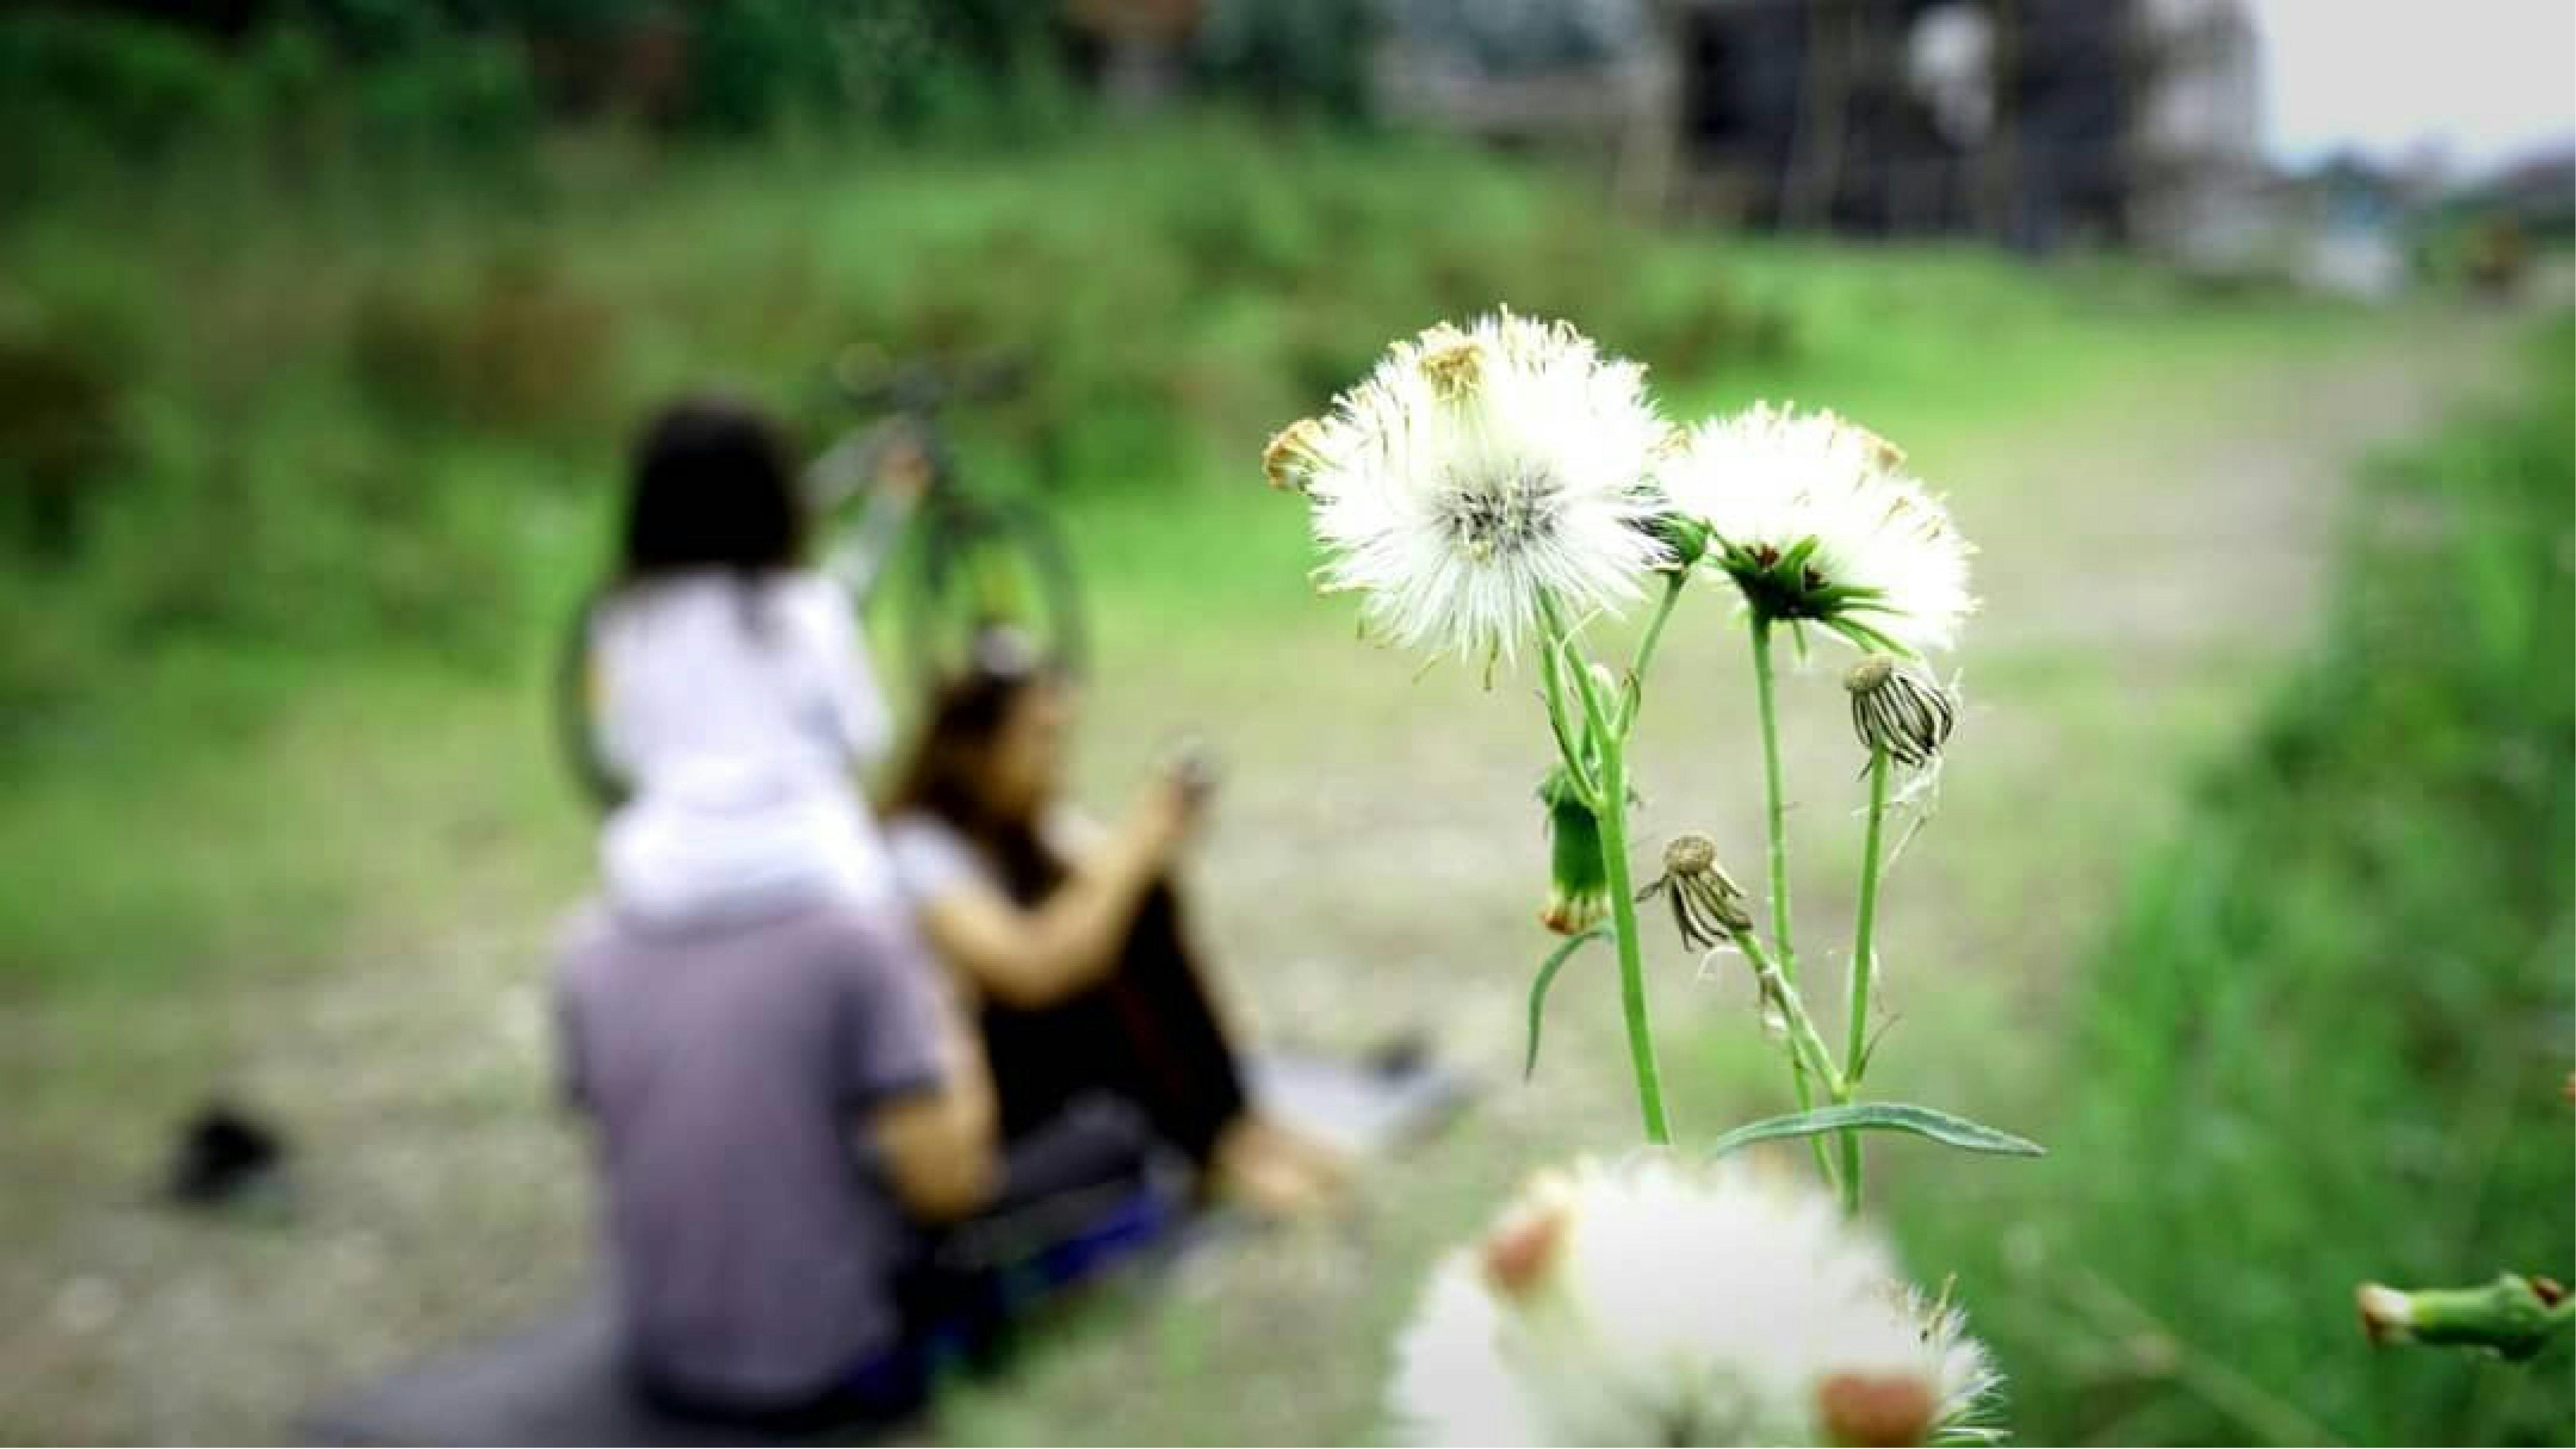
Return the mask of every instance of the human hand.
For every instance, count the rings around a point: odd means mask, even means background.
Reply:
[[[1148,784],[1137,807],[1137,821],[1148,851],[1157,861],[1167,859],[1183,845],[1203,820],[1213,781],[1202,762],[1188,755],[1177,756]]]
[[[1173,749],[1166,762],[1167,774],[1177,782],[1193,812],[1203,812],[1216,788],[1220,773],[1212,751],[1199,739],[1192,737],[1184,740]]]
[[[910,429],[902,429],[886,440],[875,470],[875,485],[893,499],[907,505],[914,503],[926,493],[932,481],[934,472],[929,455],[921,440]]]

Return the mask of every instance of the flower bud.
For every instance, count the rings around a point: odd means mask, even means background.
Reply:
[[[1662,893],[1670,902],[1678,931],[1686,948],[1708,951],[1752,927],[1750,911],[1743,892],[1717,863],[1715,842],[1705,835],[1687,833],[1674,837],[1664,852],[1664,873],[1638,893],[1641,901]]]
[[[1546,809],[1551,859],[1551,887],[1541,919],[1548,929],[1562,935],[1575,936],[1599,924],[1609,913],[1608,885],[1598,819],[1582,797],[1562,765],[1550,771],[1537,795]]]
[[[1713,538],[1712,532],[1704,522],[1677,512],[1660,515],[1649,522],[1647,528],[1667,549],[1668,557],[1657,566],[1662,572],[1678,574],[1687,572],[1707,554]]]
[[[1890,655],[1878,654],[1862,658],[1845,673],[1844,684],[1851,697],[1851,714],[1855,732],[1864,746],[1910,768],[1924,768],[1937,760],[1955,724],[1956,702],[1953,696],[1920,667]]]
[[[2402,1291],[2375,1282],[2359,1285],[2355,1297],[2364,1332],[2373,1344],[2421,1344],[2484,1348],[2516,1362],[2534,1356],[2569,1325],[2562,1308],[2568,1290],[2550,1278],[2503,1273],[2484,1285],[2469,1288]]]
[[[2409,1342],[2412,1338],[2413,1306],[2407,1294],[2379,1283],[2364,1283],[2356,1289],[2356,1304],[2366,1337],[2375,1345]]]

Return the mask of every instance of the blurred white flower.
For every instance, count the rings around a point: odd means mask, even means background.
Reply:
[[[1536,1179],[1481,1243],[1445,1258],[1401,1342],[1392,1399],[1399,1434],[1418,1444],[1901,1444],[1992,1440],[1977,1418],[1998,1381],[1985,1351],[1948,1306],[1928,1303],[1902,1281],[1882,1240],[1845,1220],[1830,1197],[1810,1185],[1730,1163],[1693,1166],[1661,1154],[1614,1165],[1586,1162]]]
[[[1660,483],[1677,511],[1708,526],[1714,538],[1708,559],[1734,582],[1751,611],[1775,622],[1815,621],[1865,649],[1915,654],[1948,647],[1974,603],[1969,591],[1969,545],[1956,529],[1946,508],[1903,468],[1902,453],[1878,437],[1827,412],[1803,413],[1759,403],[1745,412],[1691,428],[1660,469]]]
[[[1643,575],[1665,556],[1650,527],[1661,506],[1649,480],[1653,452],[1671,433],[1645,394],[1641,368],[1603,355],[1572,327],[1502,313],[1460,329],[1444,323],[1392,347],[1369,377],[1336,399],[1331,414],[1284,430],[1264,459],[1272,480],[1305,493],[1325,560],[1318,577],[1328,589],[1362,591],[1368,624],[1388,642],[1506,659],[1537,629],[1544,601],[1553,601],[1569,619],[1632,599]]]

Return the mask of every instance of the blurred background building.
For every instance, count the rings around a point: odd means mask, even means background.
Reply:
[[[1453,0],[1392,0],[1374,79],[1384,111],[1501,138],[1595,139],[1611,151],[1623,194],[1643,204],[1756,225],[1878,234],[1981,233],[2036,251],[2076,242],[2137,241],[2174,248],[2225,219],[2259,174],[2260,77],[2254,29],[2238,0],[1591,0],[1480,6]]]

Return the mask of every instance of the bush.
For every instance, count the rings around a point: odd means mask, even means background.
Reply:
[[[183,32],[141,20],[42,10],[0,16],[0,132],[12,139],[0,152],[0,195],[24,200],[85,179],[107,166],[147,166],[168,157],[183,142],[201,142],[211,133],[231,133],[250,117],[248,100],[218,53]]]
[[[121,498],[101,533],[107,559],[90,580],[86,612],[130,660],[187,641],[244,644],[271,650],[399,649],[487,665],[500,662],[522,626],[524,558],[510,495],[471,476],[487,456],[452,446],[405,447],[315,396],[283,400],[267,415],[227,427],[174,422],[153,439],[142,486]]]
[[[356,70],[348,79],[347,105],[358,155],[375,156],[390,151],[427,161],[493,165],[536,137],[541,119],[537,94],[521,46],[508,39],[462,37],[423,47],[397,61]]]
[[[352,170],[390,190],[401,178],[385,174],[458,161],[498,165],[533,136],[540,116],[521,44],[514,38],[422,26],[399,48],[360,61],[320,30],[282,24],[230,45],[171,25],[119,16],[42,10],[0,17],[0,127],[13,141],[0,155],[0,193],[26,202],[112,183],[148,185],[190,156],[243,161],[281,186],[298,187],[325,171]]]
[[[351,376],[384,415],[417,423],[565,437],[594,434],[609,422],[613,403],[616,315],[606,303],[570,280],[551,257],[525,248],[505,248],[487,259],[460,297],[448,299],[420,290],[413,275],[379,277],[362,293],[352,309],[349,346]]]
[[[22,558],[64,560],[75,550],[98,491],[109,485],[124,452],[120,416],[122,362],[99,335],[66,328],[0,329],[0,539],[14,545]]]

